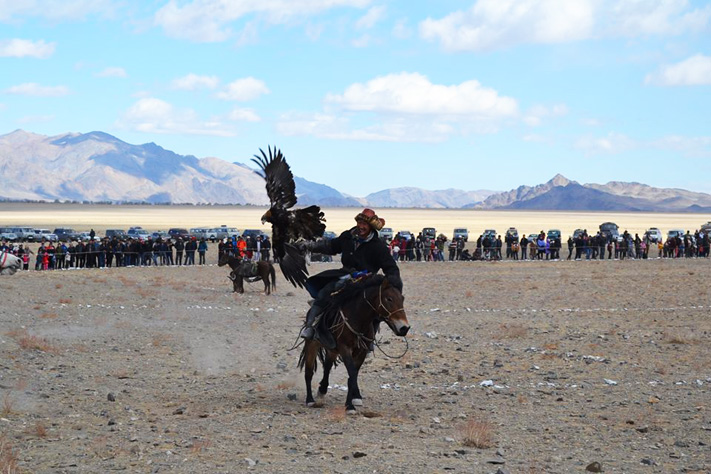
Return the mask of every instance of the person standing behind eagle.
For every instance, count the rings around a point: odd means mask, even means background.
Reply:
[[[355,217],[357,225],[334,239],[323,239],[316,241],[302,241],[295,244],[301,252],[308,251],[330,255],[335,255],[340,253],[343,267],[339,269],[327,270],[311,277],[306,280],[306,289],[314,299],[313,303],[307,314],[306,323],[300,334],[304,339],[313,339],[316,333],[314,328],[318,320],[338,282],[357,272],[365,272],[376,273],[381,269],[392,285],[401,291],[403,286],[398,265],[393,258],[386,243],[379,238],[378,231],[383,228],[385,221],[377,216],[373,210],[366,208]]]

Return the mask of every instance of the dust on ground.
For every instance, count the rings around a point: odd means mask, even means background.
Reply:
[[[344,415],[346,373],[341,365],[332,374],[330,391],[318,408],[306,408],[303,375],[296,367],[300,350],[292,350],[306,307],[306,292],[291,288],[279,274],[276,294],[263,296],[261,283],[247,284],[245,295],[232,294],[226,269],[213,266],[96,269],[21,273],[0,279],[0,471],[35,473],[111,472],[290,472],[387,473],[494,472],[567,473],[599,468],[604,472],[708,472],[711,468],[711,385],[709,261],[704,259],[638,261],[401,263],[407,314],[412,327],[405,356],[391,359],[379,351],[367,359],[359,378],[365,404],[354,417]],[[381,349],[393,356],[401,355],[406,345],[386,329],[382,333]],[[312,273],[337,264],[312,264]]]

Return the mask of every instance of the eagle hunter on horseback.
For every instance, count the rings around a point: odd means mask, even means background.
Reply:
[[[296,203],[295,184],[290,168],[280,150],[268,148],[268,156],[264,152],[254,160],[261,168],[271,206],[262,218],[262,222],[271,222],[273,249],[284,275],[294,286],[305,287],[314,300],[307,314],[306,321],[300,335],[305,341],[299,364],[305,371],[308,406],[314,403],[310,386],[318,355],[323,364],[324,376],[319,387],[319,395],[327,392],[329,373],[339,357],[343,362],[349,374],[346,412],[355,413],[355,405],[362,404],[357,379],[360,368],[373,343],[380,322],[385,322],[396,335],[405,337],[410,327],[403,307],[402,284],[399,269],[388,248],[377,234],[386,222],[369,209],[365,209],[355,217],[356,226],[332,239],[319,239],[325,230],[323,213],[317,205],[289,211]],[[322,272],[309,278],[304,255],[308,251],[331,255],[341,254],[343,267]],[[375,275],[381,269],[385,275]]]

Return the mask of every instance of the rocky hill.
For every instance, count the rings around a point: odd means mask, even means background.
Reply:
[[[251,167],[241,163],[231,163],[215,157],[202,158],[177,154],[152,143],[133,145],[100,131],[85,134],[71,133],[50,137],[20,130],[0,136],[0,200],[107,202],[120,203],[125,202],[215,204],[243,204],[264,205],[268,203],[263,180]],[[326,207],[346,207],[469,208],[493,209],[646,211],[655,212],[709,212],[711,208],[711,195],[679,189],[657,188],[642,184],[613,181],[606,184],[580,184],[559,174],[545,183],[534,186],[522,186],[506,192],[449,189],[432,191],[411,187],[386,189],[363,197],[352,197],[328,186],[295,177],[299,205],[317,204]]]

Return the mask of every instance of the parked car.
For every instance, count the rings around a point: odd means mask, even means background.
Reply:
[[[0,228],[0,240],[5,241],[11,242],[15,242],[19,241],[19,239],[18,235],[13,232],[12,233],[12,228],[6,227],[2,228]]]
[[[573,231],[573,236],[572,236],[574,240],[578,238],[580,236],[585,233],[585,230],[583,229],[575,229],[574,233]]]
[[[412,239],[413,238],[412,233],[408,230],[402,230],[398,232],[398,235],[402,238],[406,239],[408,241]]]
[[[127,235],[125,230],[121,229],[107,229],[105,235],[107,238],[112,239],[114,238],[121,239],[125,238]]]
[[[497,233],[495,229],[485,229],[482,235],[482,240],[488,237],[493,240],[495,240],[497,235]]]
[[[58,238],[56,234],[52,233],[49,229],[34,229],[35,233],[35,241],[41,241],[43,240],[51,242],[57,242]]]
[[[162,239],[160,240],[165,240],[170,238],[170,235],[165,231],[160,230],[152,233],[151,234],[152,239],[155,240]]]
[[[86,241],[90,240],[91,238],[91,233],[89,232],[81,232],[77,234],[77,240]],[[100,240],[100,236],[99,236],[95,234],[94,239]]]
[[[168,233],[172,239],[175,239],[180,238],[184,240],[190,238],[190,235],[187,229],[183,228],[169,228]]]
[[[15,234],[19,241],[31,242],[35,240],[35,235],[33,227],[15,226],[10,228],[10,232]]]
[[[146,240],[150,238],[150,234],[140,226],[136,226],[138,227],[130,227],[127,233],[127,236],[134,239]]]
[[[678,237],[682,239],[683,239],[686,232],[682,229],[673,229],[668,231],[667,236],[667,240]]]
[[[189,232],[192,237],[194,237],[199,240],[203,238],[208,239],[209,239],[209,235],[211,234],[210,229],[200,227],[202,228],[193,228],[189,229]]]
[[[464,242],[468,242],[469,233],[467,228],[455,228],[453,231],[453,239],[461,238]]]
[[[600,232],[603,237],[609,242],[618,240],[619,235],[619,229],[618,225],[612,222],[603,222],[599,227]]]
[[[518,232],[516,228],[514,227],[510,227],[506,232],[506,236],[509,237],[513,237],[516,239],[518,239]]]
[[[428,240],[436,239],[436,229],[431,227],[426,227],[422,229],[422,236],[424,240]]]
[[[214,232],[216,240],[221,240],[227,238],[237,237],[241,235],[239,229],[232,227],[228,227],[224,225],[216,228],[210,229]]]
[[[243,239],[247,240],[250,237],[254,236],[255,238],[258,236],[266,236],[266,233],[259,229],[246,229],[242,234]]]
[[[394,235],[393,232],[392,228],[388,227],[383,227],[379,232],[379,237],[383,240],[387,242],[391,241],[392,240]]]
[[[55,228],[53,233],[57,235],[59,241],[63,242],[67,242],[79,239],[79,233],[74,230],[75,229],[69,228]]]
[[[561,240],[561,231],[558,229],[552,229],[548,230],[547,235],[548,239],[552,241],[552,240],[556,239]]]
[[[707,235],[711,235],[711,221],[701,225],[700,229],[700,233]]]
[[[661,231],[661,230],[655,227],[650,227],[645,233],[645,238],[647,238],[650,242],[655,243],[656,243],[663,239],[663,235]]]

